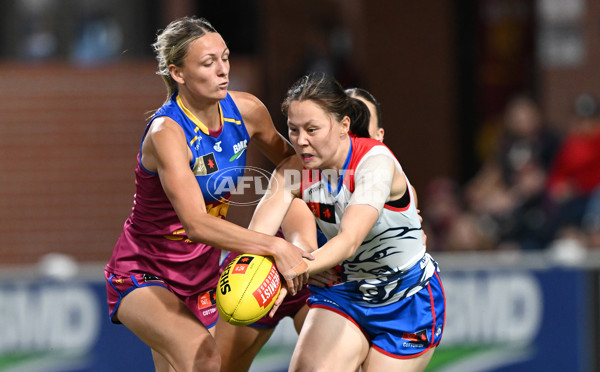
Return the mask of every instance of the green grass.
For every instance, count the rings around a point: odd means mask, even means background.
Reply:
[[[490,349],[490,346],[464,346],[462,347],[457,347],[437,349],[436,350],[426,370],[428,372],[433,372],[442,367],[446,366],[455,362],[463,359],[468,356],[472,356]]]
[[[5,369],[3,368],[14,366],[30,360],[35,359],[46,356],[49,353],[10,353],[0,356],[0,370]]]

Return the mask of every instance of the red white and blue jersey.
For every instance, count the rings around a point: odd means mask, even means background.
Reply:
[[[174,290],[183,295],[189,295],[215,288],[218,278],[220,250],[204,244],[191,241],[187,236],[182,224],[162,187],[158,174],[145,169],[141,163],[141,146],[135,173],[136,191],[132,211],[114,248],[113,254],[107,266],[108,271],[118,275],[127,276],[133,273],[145,273],[157,276],[169,283]],[[220,131],[212,132],[191,113],[186,109],[176,92],[168,102],[157,111],[146,128],[145,136],[153,119],[160,117],[169,117],[182,127],[193,157],[189,165],[195,176],[203,195],[208,213],[221,218],[225,218],[229,205],[229,194],[237,186],[238,177],[243,175],[246,159],[245,151],[250,138],[240,113],[229,93],[219,104],[222,126]]]
[[[342,283],[334,286],[337,290],[341,290],[348,295],[348,300],[357,301],[366,306],[381,306],[398,301],[417,292],[426,286],[429,280],[437,269],[437,265],[425,251],[421,226],[411,187],[399,163],[391,151],[379,141],[368,138],[351,137],[350,149],[337,185],[331,185],[324,176],[321,170],[303,170],[301,196],[313,212],[320,229],[329,240],[338,234],[341,219],[347,207],[352,204],[365,204],[355,191],[363,194],[371,190],[355,190],[355,180],[359,179],[362,163],[375,156],[383,156],[392,159],[396,169],[407,180],[407,195],[401,199],[407,202],[397,207],[397,201],[389,202],[389,194],[383,206],[379,211],[379,218],[353,256],[341,263]]]

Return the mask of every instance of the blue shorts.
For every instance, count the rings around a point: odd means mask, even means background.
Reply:
[[[445,318],[445,298],[443,288],[439,277],[436,271],[425,288],[413,295],[392,304],[376,307],[367,307],[347,300],[345,296],[334,287],[310,287],[312,294],[308,301],[309,307],[327,309],[335,312],[343,316],[358,326],[372,346],[380,352],[393,358],[406,359],[413,358],[421,355],[439,344],[442,336]]]

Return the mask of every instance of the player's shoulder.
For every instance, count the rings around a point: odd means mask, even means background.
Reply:
[[[361,159],[366,156],[380,155],[384,155],[388,156],[395,157],[390,149],[384,144],[380,141],[375,139],[362,137],[352,137],[352,146],[353,158],[357,160]]]
[[[158,133],[168,133],[175,132],[180,133],[182,130],[181,125],[171,117],[167,116],[157,116],[151,121],[150,126],[148,131],[148,135],[154,135]]]
[[[230,91],[229,93],[233,101],[237,107],[246,125],[250,125],[252,127],[261,127],[270,120],[270,116],[266,107],[257,97],[250,93],[235,91]]]

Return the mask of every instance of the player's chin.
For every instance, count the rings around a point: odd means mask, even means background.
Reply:
[[[225,89],[217,89],[215,96],[216,95],[215,99],[222,100],[226,98],[228,91],[226,87]]]

